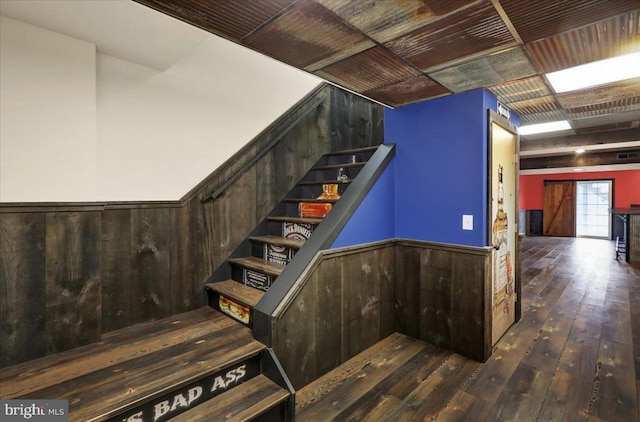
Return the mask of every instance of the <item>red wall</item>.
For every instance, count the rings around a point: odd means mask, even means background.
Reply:
[[[606,179],[614,179],[614,207],[619,208],[625,208],[629,207],[631,203],[640,204],[640,170],[623,170],[619,171],[597,172],[581,172],[554,174],[528,175],[520,175],[519,198],[520,210],[539,209],[543,209],[544,195],[544,180],[583,180]]]

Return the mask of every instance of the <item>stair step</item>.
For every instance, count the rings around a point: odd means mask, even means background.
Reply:
[[[358,153],[362,153],[367,152],[374,151],[378,149],[379,145],[375,145],[377,146],[373,146],[358,148],[350,149],[338,151],[330,152],[326,154],[327,156],[344,155]]]
[[[283,265],[272,263],[256,257],[244,257],[240,258],[232,258],[227,261],[233,265],[251,270],[260,272],[272,276],[277,277],[281,273],[285,266]]]
[[[335,164],[320,166],[314,167],[310,170],[329,170],[343,168],[354,168],[366,166],[367,162],[358,162],[354,163]]]
[[[304,241],[293,239],[284,238],[280,236],[275,236],[269,235],[267,236],[257,236],[248,238],[252,241],[256,242],[276,245],[298,250],[304,245]]]
[[[316,203],[335,203],[340,199],[338,198],[327,199],[309,198],[285,198],[285,201],[288,202],[293,203],[297,202]]]
[[[220,282],[210,283],[204,284],[207,288],[244,305],[251,307],[255,307],[264,294],[264,292],[244,285],[234,280],[225,280]]]
[[[354,179],[343,179],[341,180],[332,180],[310,181],[303,181],[298,184],[300,185],[314,185],[335,184],[347,184],[351,183]]]
[[[284,401],[290,396],[288,392],[277,385],[262,374],[244,383],[173,418],[172,422],[193,422],[219,420],[238,422],[253,420]]]
[[[288,223],[317,225],[319,224],[324,220],[321,218],[299,217],[289,216],[275,216],[273,217],[268,217],[269,222],[270,221]]]
[[[52,398],[69,400],[69,421],[103,420],[121,416],[125,419],[137,411],[153,412],[153,406],[179,390],[187,398],[185,388],[192,388],[192,384],[220,374],[225,375],[237,366],[248,365],[237,378],[238,383],[259,374],[259,355],[266,348],[263,344],[253,339],[251,330],[239,323],[210,308],[204,308],[184,314],[127,328],[105,336],[105,341],[63,352],[2,370],[0,377],[0,390],[4,399],[25,397],[34,398]],[[218,389],[221,393],[230,386]]]

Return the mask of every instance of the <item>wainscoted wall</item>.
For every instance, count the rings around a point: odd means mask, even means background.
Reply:
[[[304,386],[395,331],[441,346],[480,361],[485,361],[491,355],[490,271],[491,249],[392,239],[370,244],[323,251],[319,254],[296,286],[288,301],[277,310],[272,321],[272,346],[295,388]]]
[[[317,255],[304,277],[298,280],[295,297],[286,307],[278,311],[272,322],[272,347],[294,387],[298,389],[333,369],[353,356],[394,332],[394,296],[396,247],[394,241],[385,241],[364,245],[323,251]]]
[[[326,151],[381,144],[383,135],[383,112],[381,106],[326,85],[282,117],[179,201],[168,202],[0,204],[0,366],[6,366],[98,341],[103,333],[137,323],[168,316],[204,305],[202,284],[257,224]],[[218,200],[202,203],[202,199],[216,189],[323,97],[325,101],[297,124],[264,156],[244,173]]]
[[[396,327],[399,332],[451,350],[479,361],[486,361],[491,354],[491,270],[490,266],[491,248],[470,247],[404,240],[398,242],[397,263],[396,303]]]

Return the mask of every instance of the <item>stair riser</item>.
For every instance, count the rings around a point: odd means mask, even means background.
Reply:
[[[252,255],[267,260],[265,261],[286,265],[292,260],[297,250],[284,246],[257,243],[252,246]]]
[[[287,401],[276,406],[254,419],[253,418],[253,422],[279,422],[291,420],[293,419],[286,414],[287,408]]]
[[[326,165],[333,165],[347,163],[360,162],[364,162],[369,161],[375,152],[375,149],[368,151],[363,151],[341,154],[337,154],[331,155],[327,157]]]
[[[256,356],[248,360],[224,369],[212,375],[203,378],[142,404],[137,407],[108,420],[114,422],[163,422],[233,388],[238,385],[251,379],[260,374],[260,357]]]
[[[246,285],[263,291],[267,291],[272,284],[276,277],[269,275],[256,271],[243,268],[234,267],[232,270],[232,279]]]
[[[285,222],[281,224],[282,232],[281,230],[282,237],[287,238],[303,240],[308,240],[313,232],[317,226],[313,224],[302,224]],[[297,203],[295,207],[297,213]]]
[[[339,168],[335,169],[331,169],[321,170],[315,171],[313,175],[304,181],[336,181],[332,183],[341,184],[340,180],[349,179],[354,179],[358,175],[361,170],[361,167],[350,167],[345,168],[343,167],[341,172]],[[302,186],[302,192],[309,186]],[[348,185],[344,185],[345,189]]]
[[[299,194],[295,196],[290,196],[297,198],[316,198],[323,192],[322,188],[323,184],[317,184],[315,185],[306,185],[301,188]],[[333,181],[332,179],[331,183],[323,183],[326,184],[337,184],[337,190],[339,195],[342,196],[349,186],[349,183],[342,183],[337,180]]]

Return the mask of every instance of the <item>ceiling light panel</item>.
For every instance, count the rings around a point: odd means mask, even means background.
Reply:
[[[589,63],[550,73],[546,75],[554,90],[558,93],[563,93],[625,80],[640,77],[640,52],[639,52]]]
[[[528,135],[561,131],[571,129],[569,122],[565,120],[566,121],[558,121],[542,123],[533,125],[523,126],[519,127],[519,134],[524,136]]]

